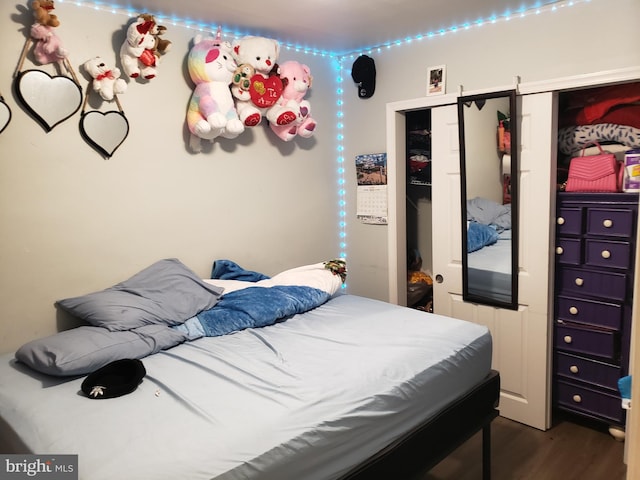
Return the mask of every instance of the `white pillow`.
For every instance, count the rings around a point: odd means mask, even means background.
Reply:
[[[286,270],[270,278],[254,282],[235,280],[211,279],[204,279],[204,282],[213,286],[225,288],[223,294],[226,294],[249,287],[262,287],[266,288],[274,286],[305,286],[318,289],[333,295],[341,288],[342,282],[341,277],[325,267],[324,262],[308,265]]]

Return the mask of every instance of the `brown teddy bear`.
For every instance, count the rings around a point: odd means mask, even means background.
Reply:
[[[164,26],[157,23],[155,18],[153,15],[144,13],[138,16],[146,21],[153,22],[154,26],[150,31],[153,36],[155,40],[155,46],[153,50],[154,54],[158,58],[168,52],[171,48],[172,42],[166,39],[159,37],[166,32],[167,28]]]
[[[35,21],[37,23],[45,26],[54,27],[58,27],[60,23],[56,15],[51,13],[54,8],[54,0],[34,0],[31,4]]]

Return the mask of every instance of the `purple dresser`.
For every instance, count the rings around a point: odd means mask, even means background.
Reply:
[[[614,425],[624,425],[625,417],[617,387],[617,379],[628,374],[632,300],[638,204],[638,193],[562,193],[557,197],[556,234],[555,324],[554,333],[554,406],[559,409]]]

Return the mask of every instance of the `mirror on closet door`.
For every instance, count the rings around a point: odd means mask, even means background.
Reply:
[[[510,90],[486,94],[460,97],[458,103],[461,178],[463,295],[463,301],[511,309],[518,309],[518,216],[518,182],[516,91]]]

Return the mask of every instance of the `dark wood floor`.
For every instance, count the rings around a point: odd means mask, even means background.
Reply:
[[[499,417],[492,423],[492,480],[624,480],[626,475],[626,467],[623,461],[624,443],[617,441],[604,430],[590,427],[565,419],[558,419],[552,428],[545,432]],[[481,435],[477,434],[428,473],[414,480],[478,480],[482,479],[481,460]]]

